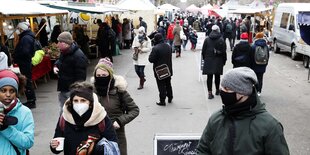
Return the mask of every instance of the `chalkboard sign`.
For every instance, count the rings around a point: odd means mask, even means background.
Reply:
[[[156,134],[154,138],[154,155],[196,155],[196,148],[197,148],[200,137],[201,134]]]

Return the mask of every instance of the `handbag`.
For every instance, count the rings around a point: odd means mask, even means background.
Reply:
[[[155,67],[155,71],[158,79],[161,80],[165,79],[171,76],[171,73],[168,66],[166,64],[162,64],[162,65]]]
[[[181,30],[180,33],[180,39],[183,40],[187,40],[187,38],[183,30]]]

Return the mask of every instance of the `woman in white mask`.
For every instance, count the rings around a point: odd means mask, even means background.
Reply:
[[[133,60],[133,63],[135,67],[135,71],[139,78],[139,87],[137,88],[138,90],[143,89],[144,85],[145,80],[146,81],[144,72],[145,66],[149,63],[148,60],[149,55],[152,49],[151,41],[149,37],[146,34],[145,29],[142,25],[138,30],[138,34],[134,39],[132,44],[132,48],[136,54],[137,53],[138,57]]]
[[[86,82],[80,82],[74,83],[71,87],[70,96],[65,103],[63,107],[63,111],[57,124],[54,136],[50,143],[51,151],[57,154],[61,152],[62,150],[56,150],[59,144],[58,137],[64,137],[64,147],[63,149],[65,155],[69,155],[81,153],[81,151],[85,151],[89,154],[93,154],[90,152],[97,150],[92,150],[93,148],[87,145],[83,148],[80,147],[87,141],[88,141],[90,136],[94,136],[98,140],[104,137],[108,140],[111,141],[117,142],[117,138],[116,133],[113,127],[110,119],[107,115],[107,113],[104,108],[98,101],[97,94],[93,93],[93,89],[92,85]]]

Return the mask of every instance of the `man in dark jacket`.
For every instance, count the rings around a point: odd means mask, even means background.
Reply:
[[[232,58],[231,58],[233,66],[233,68],[240,67],[247,67],[251,68],[253,61],[253,54],[251,46],[248,41],[248,34],[245,32],[241,34],[240,37],[241,38],[239,43],[234,47],[232,54]]]
[[[204,61],[203,72],[202,74],[207,76],[208,98],[213,100],[214,96],[212,93],[212,88],[213,74],[215,77],[216,95],[219,95],[219,91],[220,77],[223,73],[223,68],[225,64],[227,59],[226,48],[226,44],[221,36],[220,29],[217,25],[213,25],[212,27],[212,31],[209,36],[205,39],[202,50],[202,58]]]
[[[62,32],[58,37],[58,43],[57,45],[61,52],[59,59],[55,62],[54,73],[59,75],[58,76],[58,82],[57,91],[60,91],[58,98],[59,98],[60,105],[61,111],[64,103],[69,97],[69,88],[72,83],[79,81],[85,81],[86,79],[86,74],[88,62],[87,58],[78,46],[74,41],[71,34],[68,32]]]
[[[15,49],[14,58],[14,62],[17,63],[20,69],[21,74],[25,75],[27,78],[26,89],[25,93],[27,100],[27,102],[22,104],[30,108],[35,108],[36,106],[36,97],[32,82],[32,66],[31,62],[35,52],[34,49],[34,45],[35,37],[34,33],[30,30],[30,26],[29,22],[20,22],[17,27],[16,33],[19,35],[19,41]]]
[[[102,58],[109,57],[109,58],[113,63],[113,59],[112,56],[115,52],[116,48],[116,34],[110,27],[106,22],[102,22],[99,18],[97,21],[97,23],[99,26],[99,28],[97,34],[97,40],[96,40],[98,47],[98,49],[100,53],[100,57]]]
[[[159,34],[156,34],[154,38],[155,42],[155,46],[153,47],[152,51],[149,56],[149,61],[154,64],[153,65],[154,75],[155,76],[159,92],[160,103],[155,103],[160,106],[165,106],[166,104],[165,100],[167,96],[168,98],[168,103],[172,103],[173,95],[171,83],[171,76],[173,75],[172,66],[172,47],[165,43],[164,42],[162,35],[158,33]],[[159,79],[155,71],[156,67],[160,66],[162,65],[167,65],[169,69],[170,73],[170,76],[164,79]]]
[[[273,117],[265,108],[265,104],[260,101],[253,86],[257,81],[254,71],[247,67],[238,67],[240,68],[235,68],[225,73],[221,82],[221,89],[220,93],[223,105],[223,108],[211,116],[198,144],[197,155],[277,155],[289,155],[289,150],[283,132],[283,127],[280,122]]]

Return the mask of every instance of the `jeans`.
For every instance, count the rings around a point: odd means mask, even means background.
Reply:
[[[135,65],[135,71],[137,75],[141,78],[145,77],[144,70],[145,66],[143,65]]]

